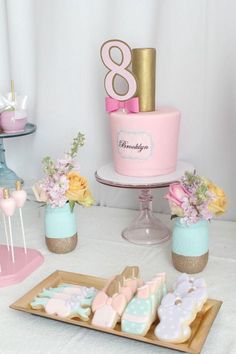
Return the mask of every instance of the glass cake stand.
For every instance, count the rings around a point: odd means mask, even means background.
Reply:
[[[28,135],[34,133],[36,130],[36,125],[31,123],[27,123],[24,130],[20,132],[10,133],[6,133],[0,132],[0,185],[1,187],[14,188],[15,186],[15,182],[18,180],[22,182],[22,184],[24,183],[23,179],[17,176],[17,174],[7,166],[5,155],[5,151],[4,146],[3,139],[10,138],[14,138],[16,137]]]
[[[194,166],[190,163],[182,161],[178,161],[176,171],[170,174],[152,177],[133,177],[121,175],[115,172],[112,162],[102,167],[95,172],[95,178],[99,183],[113,187],[122,188],[138,189],[139,193],[140,211],[138,215],[129,226],[122,231],[121,236],[130,242],[141,245],[147,245],[160,244],[170,239],[170,230],[152,213],[152,203],[153,197],[151,191],[153,189],[167,187],[172,183],[178,181],[185,172],[186,171],[194,172]]]

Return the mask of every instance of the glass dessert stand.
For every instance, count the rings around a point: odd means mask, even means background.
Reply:
[[[121,234],[123,238],[133,243],[143,245],[147,245],[160,244],[169,240],[171,234],[169,229],[152,213],[152,203],[153,197],[151,191],[153,189],[167,187],[172,183],[178,181],[185,171],[194,171],[194,166],[190,163],[182,161],[178,161],[176,171],[170,174],[166,175],[151,177],[133,177],[121,175],[115,172],[112,162],[102,167],[95,172],[95,177],[98,182],[105,185],[113,187],[122,188],[138,189],[139,193],[140,211],[138,215],[128,227],[123,230]]]
[[[1,187],[14,188],[15,186],[15,182],[18,180],[24,183],[23,179],[17,176],[17,174],[9,168],[8,167],[6,162],[4,145],[3,140],[3,139],[8,138],[14,138],[16,137],[28,135],[34,133],[36,130],[36,125],[31,123],[27,123],[24,130],[22,131],[17,132],[13,133],[6,133],[0,132],[0,185]]]

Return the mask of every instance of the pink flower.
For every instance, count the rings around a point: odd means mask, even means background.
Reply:
[[[168,194],[164,197],[169,200],[170,203],[173,203],[178,206],[181,206],[184,200],[190,196],[189,192],[178,182],[170,184]]]

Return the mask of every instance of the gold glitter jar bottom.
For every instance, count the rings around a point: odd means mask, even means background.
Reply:
[[[45,236],[45,238],[46,244],[49,250],[54,253],[61,254],[68,253],[74,250],[77,244],[78,239],[77,234],[67,238],[49,238]]]
[[[205,267],[208,261],[208,252],[200,256],[185,256],[179,255],[173,252],[172,253],[172,259],[174,267],[179,271],[184,273],[193,274],[201,272]]]

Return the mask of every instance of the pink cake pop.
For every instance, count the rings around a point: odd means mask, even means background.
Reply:
[[[17,209],[18,208],[22,208],[23,207],[25,203],[27,198],[27,194],[25,190],[22,189],[22,185],[20,181],[16,181],[16,190],[12,192],[12,196],[15,200]]]
[[[10,236],[11,248],[12,260],[14,264],[15,261],[13,244],[12,232],[11,219],[15,211],[16,205],[14,198],[10,197],[8,189],[4,189],[3,192],[3,199],[0,200],[0,206],[3,211],[3,212],[8,218],[9,232]]]
[[[16,181],[16,190],[12,192],[12,197],[14,198],[16,205],[16,206],[19,210],[21,225],[22,233],[24,248],[25,253],[27,253],[25,237],[25,234],[23,221],[22,212],[21,208],[23,207],[25,203],[27,198],[27,194],[26,191],[22,189],[22,186],[21,181]]]

